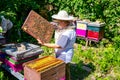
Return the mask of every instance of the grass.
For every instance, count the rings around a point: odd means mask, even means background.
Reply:
[[[5,70],[1,67],[0,68],[0,80],[19,80],[17,79]]]

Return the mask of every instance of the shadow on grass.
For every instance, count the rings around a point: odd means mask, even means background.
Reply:
[[[84,64],[83,61],[80,61],[78,64],[72,63],[70,65],[71,76],[71,80],[84,80],[87,76],[88,78],[89,73],[90,75],[92,71],[93,72],[95,70],[95,66],[91,63],[87,64]]]

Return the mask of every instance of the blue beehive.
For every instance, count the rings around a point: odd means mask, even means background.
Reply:
[[[92,22],[88,24],[88,27],[87,38],[97,40],[98,41],[103,38],[104,32],[104,23],[103,23]]]

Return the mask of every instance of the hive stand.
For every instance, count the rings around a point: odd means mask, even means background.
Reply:
[[[88,37],[82,37],[78,36],[76,37],[82,39],[86,41],[85,44],[85,48],[86,48],[91,45],[92,40],[94,42],[99,42],[101,40],[97,40],[86,38]]]
[[[22,73],[13,71],[12,69],[4,64],[0,65],[7,71],[19,80],[24,80],[24,75]]]

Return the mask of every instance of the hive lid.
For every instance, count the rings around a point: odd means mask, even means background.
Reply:
[[[43,54],[43,51],[40,47],[40,46],[34,44],[23,42],[24,43],[12,44],[5,45],[7,46],[4,48],[2,48],[2,52],[3,51],[7,54],[14,57],[18,60],[19,60],[29,57],[41,54],[42,52]],[[18,51],[17,49],[18,45],[17,47],[18,44],[23,44],[25,46],[26,50],[24,50]]]
[[[34,37],[35,39],[39,39],[43,42],[49,42],[51,40],[53,32],[54,32],[54,29],[52,25],[45,19],[34,11],[32,10],[31,10],[23,25],[22,28],[22,29],[30,35]]]
[[[87,24],[90,22],[78,20],[76,22],[78,23]]]
[[[100,27],[102,27],[106,24],[104,23],[99,23],[95,22],[91,22],[87,24],[89,25],[88,26]]]

